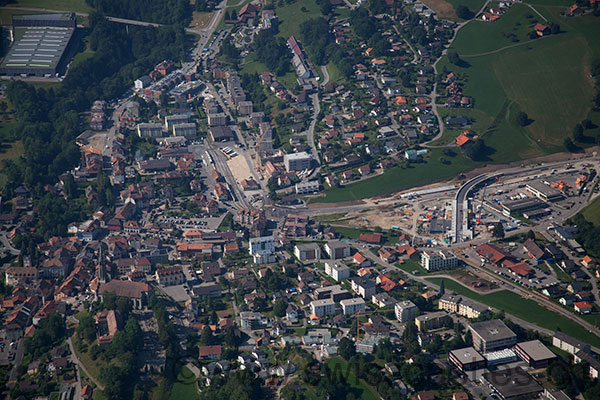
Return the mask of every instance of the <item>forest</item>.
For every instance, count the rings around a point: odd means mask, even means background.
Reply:
[[[144,0],[86,0],[87,4],[98,11],[106,15],[169,25],[174,24],[181,24],[188,25],[192,18],[192,7],[189,0],[154,0],[150,1]],[[205,2],[200,3],[205,4]]]

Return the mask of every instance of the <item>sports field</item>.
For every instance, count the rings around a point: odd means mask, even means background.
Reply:
[[[453,281],[446,279],[444,282],[446,288],[453,291],[458,294],[466,296],[474,300],[479,301],[497,309],[502,310],[519,318],[536,324],[541,327],[551,330],[555,330],[559,328],[565,333],[595,346],[600,346],[600,338],[589,332],[583,327],[575,322],[565,317],[559,315],[539,305],[533,300],[525,299],[512,292],[506,291],[501,291],[483,295],[478,294]],[[436,284],[440,285],[441,278],[425,278],[429,281]]]

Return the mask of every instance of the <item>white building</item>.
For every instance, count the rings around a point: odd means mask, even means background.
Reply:
[[[180,137],[192,138],[196,137],[197,132],[196,129],[196,125],[193,121],[189,123],[182,123],[174,125],[172,130],[173,136]]]
[[[141,123],[137,125],[137,132],[139,137],[146,138],[155,138],[162,137],[163,133],[162,124],[154,123]]]
[[[320,191],[320,185],[318,181],[312,181],[308,182],[304,182],[298,183],[295,186],[295,190],[296,194],[302,195],[307,194],[318,194]]]
[[[350,269],[346,265],[334,263],[326,262],[325,265],[325,273],[331,277],[338,282],[342,281],[349,278],[350,274]]]
[[[294,255],[301,261],[310,261],[317,260],[321,258],[321,249],[317,243],[300,243],[294,246]]]
[[[331,299],[323,299],[319,300],[315,300],[310,303],[311,313],[321,317],[328,315],[332,315],[335,314],[335,302]]]
[[[258,264],[274,262],[275,260],[274,252],[275,250],[275,241],[273,236],[263,236],[265,237],[249,238],[249,252],[254,258],[254,263]]]
[[[347,242],[337,241],[332,241],[326,243],[324,247],[327,254],[331,259],[341,259],[345,258],[350,257],[350,247]]]
[[[161,285],[166,286],[179,285],[184,283],[186,279],[181,267],[179,266],[173,266],[175,267],[164,268],[158,269],[155,274],[157,282]]]
[[[343,314],[348,315],[353,315],[359,312],[365,312],[365,301],[361,298],[350,298],[352,299],[347,299],[340,301],[340,306],[341,304]]]
[[[311,168],[312,162],[312,158],[308,153],[304,152],[297,153],[293,153],[284,155],[284,164],[287,171],[298,171],[307,170]]]
[[[413,320],[419,313],[419,309],[414,303],[409,300],[406,300],[396,303],[395,307],[395,312],[397,320],[401,322],[408,322]]]
[[[425,251],[421,253],[421,265],[428,271],[434,271],[448,269],[452,269],[458,266],[458,258],[452,253],[448,251],[441,250],[437,251]]]
[[[151,82],[151,78],[150,80],[149,76],[146,75],[144,76],[143,76],[134,81],[134,83],[135,89],[140,90],[138,89],[143,89],[149,86]]]
[[[189,117],[185,114],[173,114],[175,115],[170,115],[165,117],[165,127],[167,131],[172,130],[173,126],[176,125],[186,123],[190,122],[189,121]]]

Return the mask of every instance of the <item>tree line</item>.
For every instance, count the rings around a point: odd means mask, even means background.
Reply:
[[[98,11],[111,16],[144,21],[163,24],[181,24],[188,25],[191,21],[193,8],[188,0],[154,0],[150,1],[144,0],[86,0],[87,4]],[[206,11],[206,2],[202,1],[198,1],[197,7],[198,11]]]

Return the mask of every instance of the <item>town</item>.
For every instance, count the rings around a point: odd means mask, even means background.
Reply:
[[[39,9],[24,2],[1,7],[4,38],[0,98],[0,233],[2,268],[0,295],[0,390],[6,399],[276,398],[281,399],[600,399],[600,210],[597,112],[588,98],[586,119],[578,119],[571,136],[535,138],[539,117],[521,104],[507,100],[488,122],[486,99],[471,86],[478,78],[480,57],[515,51],[512,46],[545,46],[599,17],[597,1],[560,4],[552,14],[540,5],[505,1],[443,7],[433,1],[392,0],[234,1],[156,1],[166,8],[127,9],[91,0],[73,8]],[[460,42],[473,29],[503,30],[500,48],[489,50],[481,37],[470,52]],[[586,69],[590,83],[600,75],[600,61]],[[524,137],[497,138],[508,127]],[[12,159],[7,156],[19,146],[25,150]]]

